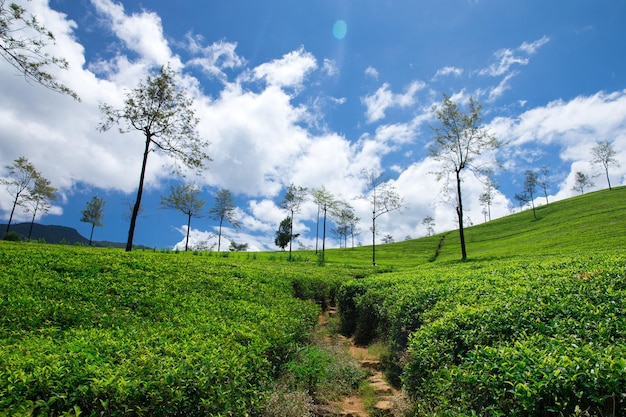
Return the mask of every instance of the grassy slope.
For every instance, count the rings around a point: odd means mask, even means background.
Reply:
[[[626,248],[626,187],[620,187],[610,190],[602,190],[536,207],[537,220],[533,218],[532,210],[528,210],[465,229],[468,258],[474,260],[536,255],[581,253],[589,250],[600,251]],[[390,244],[376,246],[376,259],[378,265],[396,268],[415,266],[429,262],[434,255],[441,238],[445,234],[444,244],[437,262],[455,261],[460,259],[460,246],[458,232],[454,230],[434,236]],[[370,245],[353,249],[335,249],[326,251],[329,263],[343,263],[353,265],[371,264],[372,251]]]

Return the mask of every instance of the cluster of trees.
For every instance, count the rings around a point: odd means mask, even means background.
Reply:
[[[549,181],[548,176],[548,168],[544,165],[538,173],[532,170],[525,170],[524,177],[523,190],[513,196],[521,208],[530,204],[533,212],[533,216],[536,220],[536,212],[535,201],[538,187],[542,190],[547,204],[549,203],[548,198]],[[605,175],[609,189],[612,189],[609,173],[609,168],[613,166],[619,167],[619,162],[616,158],[616,152],[612,144],[608,141],[597,141],[591,150],[592,159],[590,161],[592,165],[600,167]],[[572,190],[584,194],[584,191],[594,186],[595,184],[590,176],[581,171],[575,173],[574,183]]]
[[[5,238],[9,235],[11,225],[16,208],[20,207],[28,213],[32,213],[32,219],[28,237],[30,240],[35,219],[38,213],[41,214],[47,213],[51,207],[51,202],[57,199],[56,193],[57,189],[51,186],[51,182],[42,175],[26,157],[19,157],[12,164],[5,167],[8,172],[8,178],[0,178],[0,184],[4,185],[7,191],[13,200],[12,207],[5,232]]]
[[[306,188],[290,184],[279,206],[289,214],[280,224],[276,233],[275,244],[283,250],[289,245],[289,258],[291,258],[292,241],[300,235],[293,233],[293,220],[295,215],[299,213],[304,202],[311,196],[317,207],[316,240],[315,254],[319,254],[320,262],[324,261],[327,220],[330,216],[336,227],[331,231],[346,248],[349,237],[354,248],[354,239],[359,233],[357,225],[361,219],[357,217],[353,206],[346,201],[334,195],[322,187],[310,191]],[[403,207],[403,199],[379,170],[362,170],[361,175],[366,181],[367,186],[364,194],[358,197],[366,200],[371,204],[372,238],[372,264],[375,265],[376,233],[376,219],[382,215],[392,211],[398,210]],[[322,246],[320,252],[318,246],[320,230],[320,219],[322,223]],[[385,238],[387,243],[393,241],[388,234]]]

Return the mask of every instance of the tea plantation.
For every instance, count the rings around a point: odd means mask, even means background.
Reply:
[[[0,241],[0,415],[261,416],[274,380],[309,343],[320,309],[337,302],[341,316],[341,331],[363,345],[376,340],[389,347],[385,361],[387,377],[405,390],[415,403],[412,415],[546,416],[551,415],[626,415],[626,187],[588,194],[538,208],[536,219],[527,211],[467,229],[469,260],[461,263],[456,232],[377,247],[377,267],[370,267],[371,247],[327,251],[325,266],[304,259],[316,259],[314,253],[296,252],[296,262],[287,262],[281,253],[210,254],[119,250]],[[433,255],[445,235],[438,257]]]

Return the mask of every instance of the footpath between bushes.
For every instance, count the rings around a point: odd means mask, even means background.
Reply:
[[[327,343],[337,343],[343,345],[354,359],[368,372],[367,382],[363,384],[357,393],[326,404],[315,406],[314,415],[318,417],[374,417],[403,416],[402,408],[406,408],[407,402],[400,392],[387,383],[382,373],[380,357],[375,350],[364,347],[356,346],[352,340],[340,335],[333,334],[325,337]],[[330,320],[336,319],[337,311],[333,307],[319,317],[319,327],[321,332],[328,325]]]

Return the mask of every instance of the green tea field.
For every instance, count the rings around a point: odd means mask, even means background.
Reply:
[[[309,346],[321,311],[336,304],[340,315],[339,331],[363,346],[374,342],[385,346],[384,365],[388,380],[406,393],[412,404],[409,416],[483,415],[488,416],[626,416],[626,186],[587,194],[538,208],[536,220],[529,210],[467,229],[468,260],[461,263],[457,232],[376,247],[377,267],[371,267],[371,247],[326,250],[325,264],[319,265],[315,253],[301,251],[289,262],[285,253],[225,253],[137,251],[19,242],[0,242],[0,415],[177,416],[265,416],[274,382],[289,369],[306,376],[297,381],[314,385],[327,363]],[[307,352],[307,366],[293,362]]]

